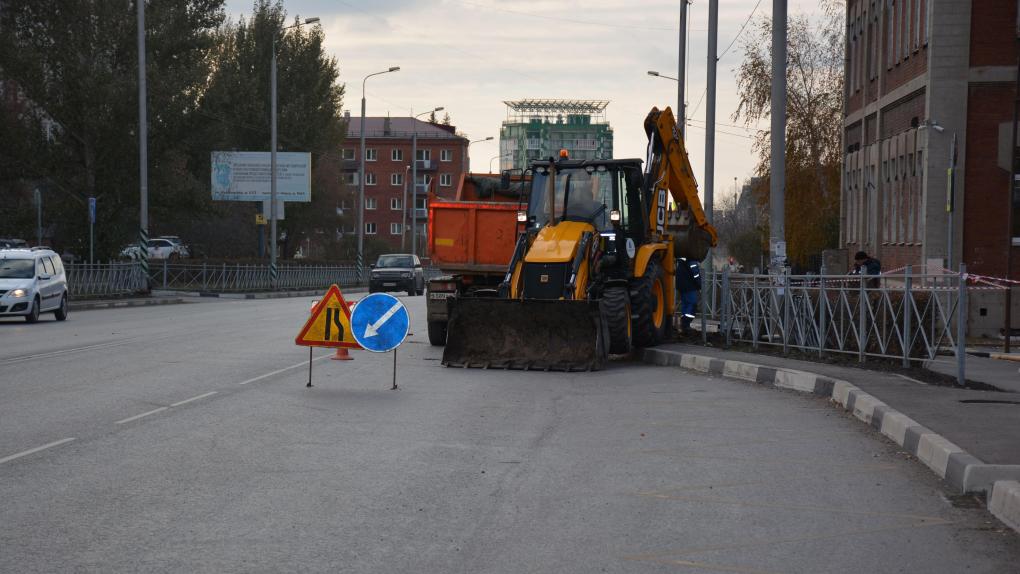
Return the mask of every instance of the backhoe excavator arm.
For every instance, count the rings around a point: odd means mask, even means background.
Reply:
[[[688,210],[697,226],[707,234],[711,246],[716,246],[718,240],[717,233],[713,226],[708,222],[698,195],[698,187],[683,140],[679,133],[672,111],[668,106],[661,111],[653,107],[643,123],[649,140],[648,158],[646,165],[646,184],[652,191],[653,213],[650,222],[658,233],[664,233],[665,223],[665,211],[657,198],[660,190],[667,190],[679,210]]]

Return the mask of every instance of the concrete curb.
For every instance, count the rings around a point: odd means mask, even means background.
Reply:
[[[186,303],[184,298],[179,297],[175,298],[145,299],[131,299],[108,301],[69,301],[69,307],[71,311],[81,311],[103,309],[122,308],[161,305],[182,304]]]
[[[920,424],[848,382],[798,370],[770,367],[742,361],[728,360],[682,352],[651,348],[643,350],[642,359],[646,362],[662,366],[673,366],[710,374],[826,397],[901,446],[961,493],[991,493],[989,509],[993,498],[1003,514],[1011,517],[1012,522],[1002,520],[1020,533],[1020,482],[1020,465],[991,465],[985,464],[945,438]],[[1002,490],[996,499],[993,486]]]
[[[989,499],[988,506],[990,512],[1003,522],[1020,533],[1020,482],[1014,481],[996,481],[993,486],[992,493]]]
[[[153,290],[153,295],[166,296],[217,298],[241,300],[254,300],[288,298],[316,296],[325,294],[328,288],[323,289],[296,291],[239,293],[226,293],[195,291]],[[343,290],[346,293],[362,293],[367,292],[367,289],[362,287],[356,287]]]

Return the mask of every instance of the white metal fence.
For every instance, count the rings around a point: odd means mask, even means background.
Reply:
[[[962,267],[960,273],[912,274],[909,267],[899,274],[872,276],[766,275],[705,271],[706,280],[702,290],[702,308],[705,319],[718,321],[719,331],[727,343],[742,342],[757,348],[762,345],[781,347],[785,353],[791,348],[818,354],[835,353],[855,355],[863,362],[868,357],[900,359],[905,367],[913,361],[929,360],[947,351],[957,355],[962,363],[966,321],[966,274]]]
[[[141,265],[137,262],[117,262],[119,263],[75,264],[64,264],[69,292],[73,297],[89,297],[127,295],[140,292],[146,290],[146,280]]]

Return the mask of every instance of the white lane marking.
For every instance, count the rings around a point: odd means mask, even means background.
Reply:
[[[0,459],[0,464],[8,462],[28,455],[63,444],[76,440],[74,437],[62,439],[9,456]]]
[[[251,383],[285,372],[308,364],[308,361],[303,361],[291,366],[280,369],[243,381],[238,385],[245,385]],[[313,362],[329,358],[329,355],[325,355],[320,357],[312,359]]]
[[[375,337],[378,333],[378,329],[402,307],[401,303],[397,302],[388,310],[373,324],[367,325],[364,334],[365,337]]]
[[[170,407],[177,407],[188,403],[194,401],[211,396],[217,394],[217,391],[213,391],[200,395],[171,404]]]
[[[159,412],[165,411],[169,407],[160,407],[144,413],[143,413],[115,422],[115,424],[124,424]]]

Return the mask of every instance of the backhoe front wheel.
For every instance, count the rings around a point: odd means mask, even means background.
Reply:
[[[626,288],[622,287],[612,287],[605,290],[602,299],[601,311],[609,334],[609,354],[626,354],[630,352],[632,343],[632,330],[630,297]]]
[[[643,276],[634,280],[631,286],[631,297],[634,313],[633,345],[639,347],[650,347],[660,344],[665,340],[668,328],[668,311],[666,307],[666,287],[667,283],[662,265],[658,260],[653,258],[649,261]]]

